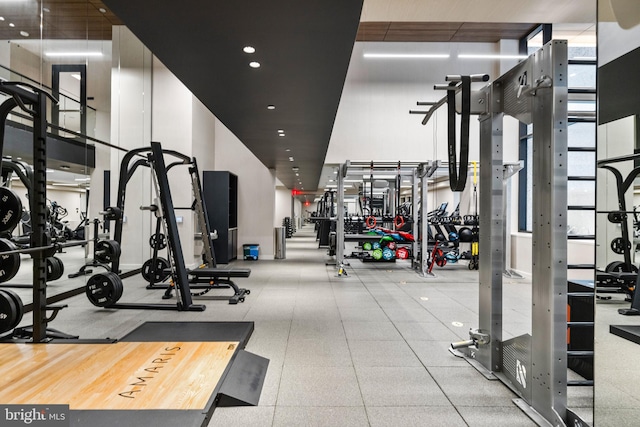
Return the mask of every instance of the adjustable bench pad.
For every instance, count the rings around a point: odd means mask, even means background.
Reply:
[[[252,269],[246,268],[236,268],[232,269],[214,268],[199,268],[188,271],[188,274],[195,277],[229,277],[227,278],[236,277],[249,277]]]

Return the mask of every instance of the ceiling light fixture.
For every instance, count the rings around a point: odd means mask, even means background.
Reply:
[[[269,110],[275,110],[276,106],[275,108],[275,105],[268,105],[267,108]]]
[[[252,68],[258,68],[262,65],[260,63],[256,61],[253,61],[249,63],[249,66]]]
[[[6,19],[4,17],[0,16],[0,21],[4,21]]]
[[[98,10],[102,13],[106,13],[107,12],[105,8],[99,8]]]
[[[28,32],[24,31],[20,31],[20,35],[24,37],[29,37],[30,34]]]
[[[248,54],[252,54],[255,53],[256,49],[254,47],[250,46],[245,46],[243,49],[244,52]]]
[[[288,148],[287,149],[286,147],[285,152],[289,152],[292,150]]]
[[[284,133],[284,130],[282,129],[278,129],[277,132],[280,133]]]
[[[490,54],[459,54],[457,58],[464,59],[525,59],[529,56],[525,55],[512,55]]]
[[[45,56],[52,57],[97,57],[102,56],[104,55],[100,52],[47,52],[46,51]]]
[[[294,160],[294,158],[290,156],[289,159],[289,161],[293,162]]]
[[[280,137],[282,137],[287,136],[283,133],[279,133],[278,136]]]
[[[13,28],[14,26],[15,28],[15,24],[11,23],[9,23],[9,26]]]
[[[381,54],[370,53],[363,54],[363,58],[380,59],[446,59],[451,56],[448,54],[387,54],[379,53]]]

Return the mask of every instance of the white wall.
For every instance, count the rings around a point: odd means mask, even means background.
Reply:
[[[446,131],[446,109],[441,108],[426,126],[421,125],[423,115],[410,115],[409,110],[423,110],[427,108],[415,106],[417,101],[436,101],[445,96],[445,92],[435,92],[431,90],[434,84],[444,83],[446,74],[466,74],[487,73],[496,78],[497,65],[494,61],[457,59],[457,53],[499,53],[499,45],[491,43],[424,43],[356,42],[326,157],[324,163],[343,163],[347,160],[402,161],[423,161],[447,158]],[[384,59],[364,58],[364,53],[444,53],[452,55],[450,59]],[[470,160],[478,159],[478,142],[479,126],[477,120],[471,119],[471,138]],[[479,88],[483,84],[473,84]]]
[[[275,175],[260,162],[237,137],[228,130],[220,121],[216,119],[215,170],[230,171],[238,176],[238,255],[241,255],[242,245],[249,243],[256,243],[260,245],[260,257],[267,258],[273,258],[273,234],[275,207]]]
[[[111,128],[111,144],[128,149],[148,146],[151,139],[152,54],[125,26],[113,26],[113,51],[111,109],[112,113]],[[151,234],[152,219],[148,212],[141,212],[138,207],[151,204],[151,184],[149,171],[141,167],[126,187],[125,213],[126,221],[123,227],[123,235],[121,265],[123,269],[136,268],[151,256],[148,241]],[[111,205],[115,206],[118,180],[123,152],[112,148],[107,159],[106,153],[100,150],[100,155],[96,160],[97,166],[92,175],[91,211],[94,215],[102,209],[102,187],[94,185],[100,182],[103,168],[108,161],[111,172]]]
[[[154,56],[153,63],[152,123],[152,131],[151,140],[162,144],[162,148],[166,150],[173,150],[190,157],[192,156],[192,131],[193,127],[192,100],[192,93]],[[187,167],[183,166],[175,166],[168,173],[171,192],[171,196],[174,207],[190,207],[193,202],[192,182]],[[194,235],[194,213],[189,210],[175,210],[176,217],[182,217],[182,222],[177,223],[185,263],[190,267],[197,264],[194,248],[195,244]],[[165,161],[167,165],[179,159],[173,156],[165,155]],[[148,215],[148,212],[142,213]]]
[[[274,227],[278,227],[282,226],[282,222],[285,217],[291,217],[291,209],[292,201],[291,190],[284,187],[276,187],[275,192],[275,208],[274,223]]]

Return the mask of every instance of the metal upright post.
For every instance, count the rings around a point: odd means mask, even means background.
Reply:
[[[175,270],[176,289],[178,290],[181,301],[181,305],[180,310],[191,310],[193,303],[189,285],[189,281],[180,240],[179,235],[172,198],[170,193],[170,189],[162,149],[160,143],[156,142],[151,142],[152,154],[152,172],[156,177],[159,190],[158,196],[160,199],[163,217],[165,222],[168,242],[173,258],[173,263]]]
[[[343,186],[345,175],[346,177],[347,163],[339,166],[337,177],[337,202],[336,229],[336,265],[339,270],[342,269],[344,261],[344,184]]]
[[[532,360],[531,375],[532,399],[531,406],[553,424],[559,424],[566,418],[567,366],[566,322],[567,304],[567,146],[567,102],[568,98],[567,81],[567,41],[554,40],[534,54],[534,69],[536,74],[530,77],[537,82],[542,82],[533,94],[532,119],[534,128],[533,141],[533,227],[532,246],[533,270],[532,344],[531,349]],[[551,84],[543,86],[544,81]]]
[[[30,241],[31,248],[42,247],[51,244],[45,231],[46,227],[47,208],[46,203],[46,166],[47,162],[46,149],[46,134],[47,129],[46,112],[46,98],[44,92],[37,92],[36,101],[32,104],[34,125],[33,130],[33,164],[34,170],[33,181],[33,189],[30,202],[31,210],[31,225],[33,230]],[[33,331],[32,338],[34,343],[44,342],[47,338],[46,295],[46,265],[45,261],[46,255],[41,251],[32,253],[33,283]]]
[[[480,156],[479,193],[482,197],[479,214],[479,252],[480,256],[479,275],[479,330],[489,335],[490,341],[487,345],[479,346],[476,358],[484,368],[490,371],[500,371],[502,366],[502,353],[500,343],[502,339],[502,271],[504,270],[503,245],[504,221],[503,212],[503,116],[500,103],[502,92],[502,84],[498,82],[485,88],[490,113],[480,116]]]
[[[411,178],[412,186],[412,233],[414,237],[414,241],[412,244],[412,252],[413,258],[412,262],[416,262],[418,252],[419,246],[419,232],[418,228],[419,216],[418,217],[419,206],[418,202],[419,198],[418,189],[419,167],[413,169],[413,173]]]

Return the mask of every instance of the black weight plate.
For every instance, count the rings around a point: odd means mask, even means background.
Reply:
[[[165,249],[167,246],[167,241],[166,236],[162,233],[158,233],[160,234],[154,234],[150,237],[149,242],[150,246],[155,249],[156,248],[159,250]]]
[[[86,285],[85,291],[88,298],[93,305],[100,307],[107,307],[116,303],[122,295],[123,290],[122,281],[118,275],[112,272],[107,272],[94,275],[89,279]]]
[[[101,240],[96,244],[95,257],[98,262],[103,263],[110,263],[120,257],[121,251],[120,246],[118,242],[114,240]]]
[[[53,281],[57,280],[63,276],[64,272],[64,266],[62,262],[59,258],[55,257],[47,257],[45,260],[46,263],[47,281]]]
[[[621,223],[626,220],[627,216],[626,214],[622,212],[615,211],[613,212],[609,212],[607,215],[608,221],[612,223]]]
[[[13,278],[19,271],[21,261],[20,256],[17,252],[12,254],[0,254],[0,283],[5,282]],[[17,250],[17,247],[14,243],[7,239],[0,239],[0,252]]]
[[[12,299],[16,306],[17,311],[17,315],[15,323],[11,329],[13,329],[18,326],[22,319],[24,315],[24,305],[21,299],[18,294],[13,291],[9,289],[3,289],[4,294],[5,293]]]
[[[22,203],[18,195],[12,190],[6,187],[0,187],[0,233],[11,232],[19,223],[22,216]]]
[[[621,237],[614,238],[611,242],[610,246],[613,252],[617,254],[624,254],[626,250],[630,250],[631,248],[631,243],[627,240]]]
[[[170,275],[163,271],[170,267],[169,262],[164,258],[160,257],[154,260],[153,258],[146,261],[145,262],[142,267],[141,272],[142,277],[149,283],[158,283],[163,281]]]
[[[8,294],[2,290],[0,290],[0,334],[11,330],[15,327],[18,316],[18,310],[14,301],[12,297]]]
[[[605,268],[605,272],[616,273],[620,273],[625,272],[629,273],[639,271],[635,265],[629,265],[622,261],[615,261],[608,264]]]

